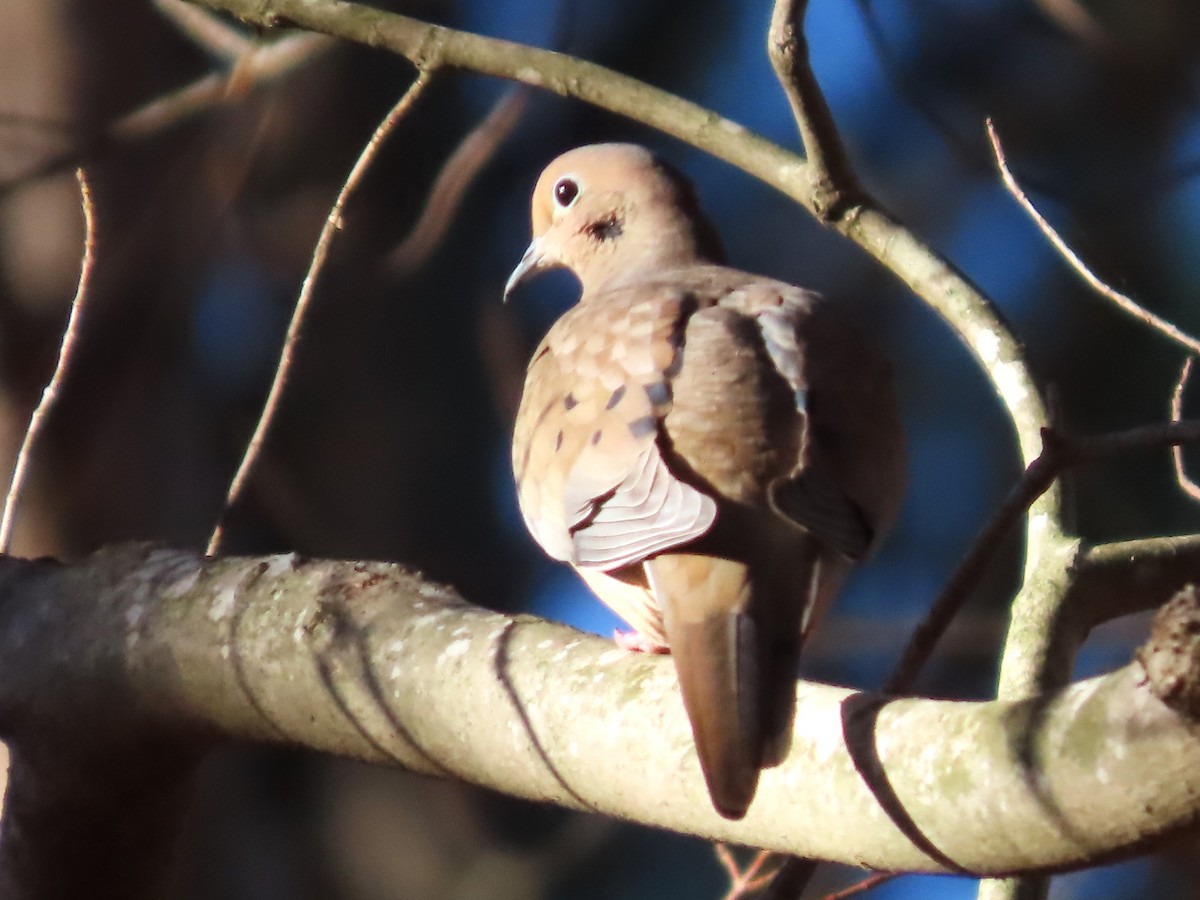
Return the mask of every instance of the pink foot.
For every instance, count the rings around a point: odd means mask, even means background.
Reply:
[[[635,652],[659,654],[666,654],[670,652],[668,647],[650,638],[635,630],[628,631],[614,630],[613,635],[613,640],[618,647],[629,652]]]

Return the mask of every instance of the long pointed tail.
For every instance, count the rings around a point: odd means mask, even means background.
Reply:
[[[789,560],[790,579],[755,571],[743,562],[696,554],[664,554],[645,563],[653,591],[663,613],[666,633],[679,678],[684,704],[690,720],[701,766],[716,810],[728,818],[742,818],[753,798],[761,768],[778,763],[786,751],[794,706],[796,668],[800,646],[800,619],[812,580],[813,554],[805,552],[806,560]]]

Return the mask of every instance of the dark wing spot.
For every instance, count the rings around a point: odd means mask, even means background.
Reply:
[[[555,448],[555,452],[559,452],[563,444],[564,438],[564,432],[560,429],[557,434]]]
[[[659,381],[645,386],[644,390],[652,406],[659,407],[666,405],[671,402],[671,393],[669,385],[664,381]]]
[[[600,442],[602,435],[602,430],[597,429],[591,437],[591,444],[596,445]]]
[[[619,404],[623,398],[626,392],[626,385],[621,385],[612,392],[606,404],[605,409],[607,410],[611,410]]]
[[[668,339],[673,352],[672,360],[663,373],[666,378],[672,379],[678,375],[682,367],[683,357],[684,333],[690,317],[697,311],[699,304],[695,296],[690,294],[685,297],[680,305],[677,322]]]
[[[658,422],[656,418],[652,416],[644,416],[633,421],[628,424],[629,430],[634,437],[639,439],[657,432]]]
[[[573,393],[568,393],[563,399],[563,404],[568,411],[571,410],[578,405],[578,400],[574,397]]]

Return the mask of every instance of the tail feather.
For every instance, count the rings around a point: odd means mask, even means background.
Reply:
[[[755,794],[760,768],[779,763],[786,754],[790,738],[796,674],[801,641],[800,620],[813,577],[814,554],[802,552],[800,560],[792,553],[786,579],[769,567],[698,554],[664,554],[645,563],[648,576],[663,616],[667,639],[677,669],[683,700],[692,728],[700,763],[716,810],[729,819],[742,818]]]

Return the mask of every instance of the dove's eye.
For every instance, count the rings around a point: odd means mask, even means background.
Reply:
[[[571,207],[579,195],[579,185],[572,177],[563,177],[556,182],[553,189],[553,196],[556,204],[562,209],[566,209]]]

